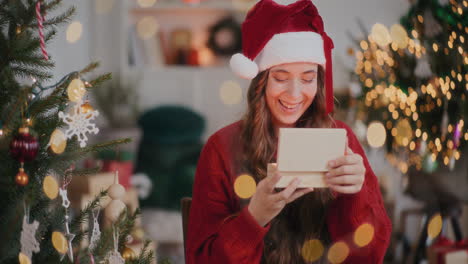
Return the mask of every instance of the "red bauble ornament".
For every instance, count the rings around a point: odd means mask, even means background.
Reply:
[[[13,138],[10,144],[10,153],[12,157],[20,162],[28,162],[34,160],[37,155],[39,148],[39,144],[36,138],[29,134],[29,128],[24,127],[19,129],[19,134]]]
[[[27,185],[29,181],[29,177],[25,172],[23,168],[20,168],[18,173],[15,178],[15,182],[19,185],[21,186],[25,186]]]

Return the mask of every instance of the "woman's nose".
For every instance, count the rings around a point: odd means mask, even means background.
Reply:
[[[287,91],[289,95],[293,98],[296,98],[300,96],[301,90],[302,89],[301,85],[302,85],[300,81],[296,79],[293,79],[290,83],[290,84]]]

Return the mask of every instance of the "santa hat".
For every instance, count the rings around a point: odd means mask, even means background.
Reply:
[[[242,26],[242,34],[243,54],[239,53],[232,56],[230,63],[232,70],[241,77],[249,80],[255,78],[258,73],[276,65],[295,62],[311,62],[324,66],[326,76],[325,80],[327,109],[328,114],[333,111],[333,94],[332,63],[331,52],[333,48],[333,42],[325,32],[322,19],[311,0],[260,0],[249,12]]]

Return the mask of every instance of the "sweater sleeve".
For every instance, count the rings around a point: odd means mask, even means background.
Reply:
[[[338,194],[336,198],[331,205],[327,214],[327,219],[328,227],[332,242],[343,241],[349,246],[350,252],[345,262],[350,264],[371,263],[382,263],[389,244],[391,231],[391,222],[387,215],[384,205],[377,178],[372,170],[362,147],[352,130],[347,126],[343,124],[347,131],[349,145],[353,152],[360,154],[363,158],[366,170],[364,183],[361,191],[355,194]],[[370,224],[374,229],[373,237],[370,243],[363,247],[359,247],[354,241],[354,235],[356,230],[365,223]]]
[[[259,226],[246,207],[239,211],[233,204],[232,189],[226,168],[221,157],[222,150],[211,136],[202,152],[197,167],[193,189],[193,194],[189,220],[186,248],[187,264],[223,263],[227,264],[232,263],[260,263],[263,252],[263,239],[269,228]]]

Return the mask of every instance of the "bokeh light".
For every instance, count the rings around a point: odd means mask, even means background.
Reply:
[[[24,254],[21,251],[19,254],[19,264],[31,264],[31,260]]]
[[[157,32],[159,28],[159,26],[155,18],[151,16],[147,16],[140,19],[137,24],[137,31],[138,35],[140,38],[145,40],[150,38],[154,36]]]
[[[84,83],[79,79],[73,79],[67,88],[67,92],[69,100],[73,102],[77,102],[81,101],[83,96],[85,95],[86,91]]]
[[[43,183],[43,190],[47,197],[52,200],[56,198],[58,194],[59,189],[57,181],[53,176],[48,175],[48,176],[45,177]]]
[[[78,41],[81,37],[83,28],[81,23],[78,21],[73,21],[68,27],[66,31],[66,38],[69,43],[74,43]]]
[[[156,2],[156,0],[138,0],[137,2],[139,6],[145,8],[152,7]]]
[[[244,199],[247,199],[253,196],[256,190],[256,183],[252,176],[244,174],[245,175],[241,175],[235,180],[234,187],[235,192],[240,198]]]
[[[437,214],[433,216],[429,222],[427,229],[428,234],[429,238],[433,239],[439,235],[442,229],[442,218],[440,214]]]
[[[405,49],[407,47],[409,39],[406,30],[400,24],[396,24],[392,26],[390,31],[391,37],[394,43],[396,43],[397,47],[401,49]]]
[[[231,81],[227,81],[222,84],[222,85],[220,89],[220,97],[224,104],[229,105],[235,105],[240,103],[242,99],[242,90],[240,86],[237,82]]]
[[[95,0],[95,10],[97,14],[105,14],[111,11],[113,7],[114,3],[115,0]]]
[[[343,263],[345,261],[349,254],[350,250],[348,246],[345,242],[340,241],[332,245],[328,252],[328,260],[333,264]]]
[[[314,240],[309,240],[305,242],[302,248],[301,252],[302,256],[306,262],[312,262],[317,260],[321,258],[324,252],[324,247],[322,243],[318,240],[316,239],[312,239]]]
[[[389,32],[386,26],[382,24],[378,23],[372,27],[371,37],[378,45],[383,46],[387,46],[391,41],[391,37]]]
[[[386,131],[384,125],[380,122],[375,121],[369,124],[367,131],[367,140],[370,146],[377,148],[383,146],[386,140]]]
[[[50,148],[55,154],[59,154],[63,153],[66,147],[67,143],[67,139],[65,135],[60,129],[56,129],[52,134],[50,140],[49,145],[50,143]]]
[[[66,254],[68,250],[67,240],[64,235],[61,232],[55,231],[52,234],[52,243],[54,247],[58,252],[62,254]]]
[[[354,234],[354,241],[357,246],[362,247],[366,246],[373,240],[375,231],[373,226],[369,223],[365,223],[358,227]]]

